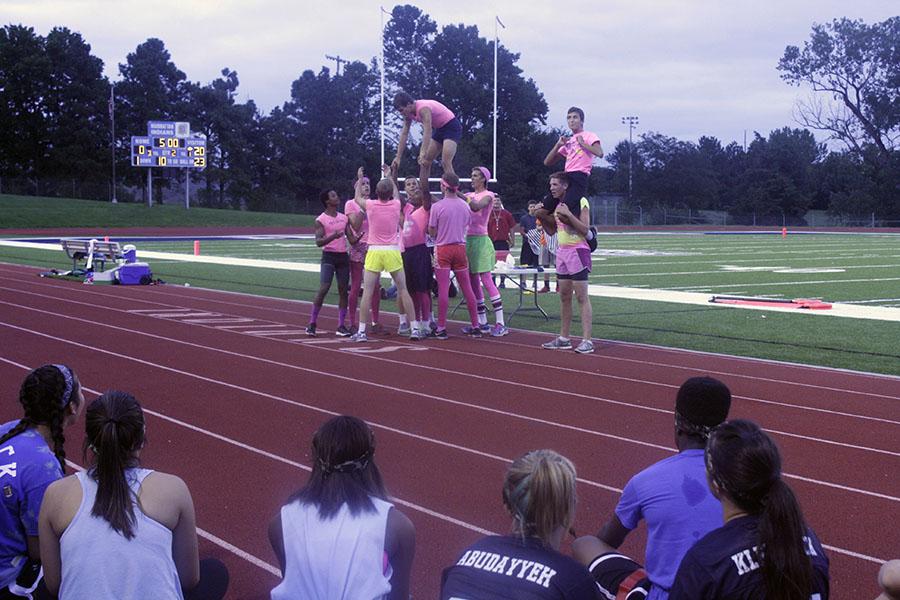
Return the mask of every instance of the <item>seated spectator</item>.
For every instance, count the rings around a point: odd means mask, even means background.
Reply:
[[[409,519],[391,504],[379,471],[374,461],[375,442],[373,432],[362,420],[351,416],[337,416],[324,423],[312,437],[312,471],[306,485],[292,496],[270,523],[268,535],[282,570],[283,580],[271,593],[272,600],[294,599],[315,600],[408,600],[411,567],[415,549],[415,530]]]
[[[0,426],[0,454],[15,458],[3,462],[14,462],[0,471],[0,484],[3,490],[3,499],[0,503],[0,598],[17,598],[33,592],[36,598],[48,597],[40,580],[41,569],[40,558],[38,516],[47,488],[55,481],[63,477],[65,468],[64,429],[76,421],[85,402],[78,379],[69,367],[62,365],[45,365],[30,372],[21,385],[19,398],[24,414],[22,418]]]
[[[127,598],[131,600],[204,599],[222,599],[228,584],[228,574],[223,564],[215,559],[199,560],[194,508],[190,494],[184,482],[178,477],[140,467],[140,456],[145,440],[145,424],[142,408],[132,395],[111,390],[90,403],[86,412],[85,454],[91,453],[90,468],[52,484],[47,490],[40,516],[40,545],[46,586],[62,600]]]
[[[883,593],[875,600],[900,600],[900,560],[889,560],[881,568],[879,572],[878,581]]]
[[[441,600],[461,599],[498,600],[502,599],[553,600],[594,600],[599,598],[597,587],[585,567],[559,551],[562,539],[570,529],[575,519],[576,497],[575,491],[576,475],[574,465],[567,459],[551,450],[536,450],[516,459],[507,470],[502,492],[504,504],[513,519],[511,535],[485,537],[468,548],[454,565],[443,570]]]
[[[805,522],[794,493],[781,477],[781,460],[777,446],[756,424],[745,420],[735,420],[721,425],[712,432],[706,449],[706,459],[709,487],[722,504],[724,525],[701,538],[684,556],[669,594],[671,600],[762,598],[773,600],[804,600],[829,597],[829,563],[819,540]]]
[[[622,588],[641,590],[652,600],[666,598],[681,559],[687,551],[699,538],[721,525],[721,504],[710,492],[707,485],[704,449],[711,430],[726,419],[730,408],[731,392],[724,383],[710,377],[695,377],[684,382],[677,393],[675,407],[675,437],[678,454],[658,462],[637,474],[626,485],[614,514],[595,537],[579,538],[572,547],[576,557],[588,566],[601,588],[613,596]],[[615,551],[642,519],[646,520],[648,530],[644,570],[633,560]],[[634,597],[643,592],[636,591]]]

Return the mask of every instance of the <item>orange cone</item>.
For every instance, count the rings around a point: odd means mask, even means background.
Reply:
[[[193,249],[195,257],[196,256],[200,255],[200,241],[195,239]]]

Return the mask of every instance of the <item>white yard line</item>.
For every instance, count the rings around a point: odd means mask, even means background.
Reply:
[[[877,306],[873,307],[846,303],[833,303],[831,309],[823,310],[812,310],[787,307],[771,306],[759,307],[755,306],[718,304],[717,307],[739,309],[785,312],[797,314],[851,318],[900,322],[900,308]],[[318,264],[200,255],[145,251],[139,251],[139,259],[150,259],[285,270],[318,273],[320,268]],[[684,304],[709,306],[711,295],[707,293],[597,285],[588,285],[589,294],[593,296],[648,301],[655,301]],[[11,241],[0,240],[0,245],[5,246],[62,252],[60,244]],[[730,284],[726,286],[707,286],[718,287],[744,288],[751,285]]]

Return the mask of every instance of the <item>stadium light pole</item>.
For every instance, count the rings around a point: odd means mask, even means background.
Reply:
[[[633,128],[639,124],[639,116],[626,116],[622,118],[622,124],[627,124],[629,128],[629,172],[628,189],[629,205],[632,201],[633,171]]]
[[[497,94],[498,80],[498,60],[499,32],[498,25],[504,29],[506,28],[504,23],[500,20],[499,16],[495,16],[495,33],[494,56],[494,79],[493,102],[493,170],[492,172],[494,181],[498,181],[497,160],[497,128],[498,116],[497,112],[498,106],[498,98]]]
[[[112,180],[111,203],[117,203],[116,190],[116,179],[115,156],[115,119],[114,115],[115,111],[114,98],[114,83],[110,83],[109,113],[111,124],[111,156]]]

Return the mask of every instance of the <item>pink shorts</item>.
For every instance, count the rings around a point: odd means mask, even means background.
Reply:
[[[589,248],[586,243],[579,243],[578,245],[572,246],[558,246],[556,256],[556,271],[559,276],[574,276],[580,274],[584,271],[590,272],[591,268],[591,253]]]
[[[437,268],[448,268],[454,271],[464,270],[468,270],[468,261],[466,251],[466,244],[449,244],[436,246],[435,252]]]

